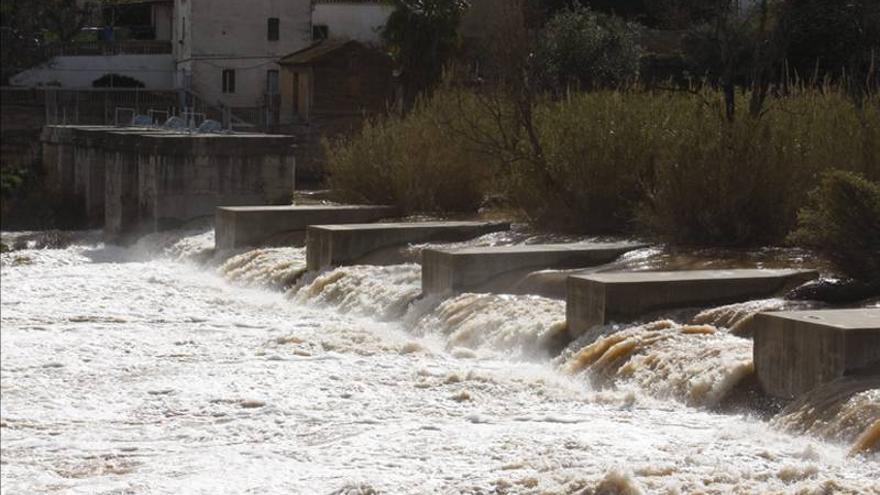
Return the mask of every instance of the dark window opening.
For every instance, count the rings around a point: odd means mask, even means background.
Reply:
[[[326,25],[313,25],[313,32],[312,36],[314,41],[328,39],[329,37],[329,27]]]
[[[269,18],[267,24],[267,35],[268,41],[278,41],[280,36],[280,22],[279,18]]]
[[[222,93],[235,93],[235,70],[227,69],[222,71]]]
[[[106,74],[98,79],[94,80],[92,83],[92,87],[99,88],[144,88],[145,84],[141,81],[129,76],[112,73],[110,74]]]

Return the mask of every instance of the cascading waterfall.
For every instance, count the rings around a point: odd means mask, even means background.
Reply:
[[[521,359],[549,359],[548,346],[565,331],[565,302],[536,296],[462,293],[441,301],[420,299],[420,267],[416,264],[377,266],[367,265],[345,266],[317,274],[305,272],[305,248],[260,248],[232,255],[219,265],[218,272],[232,282],[289,291],[289,297],[297,303],[330,306],[344,313],[376,317],[383,321],[401,319],[414,335],[439,337],[448,350],[467,349],[506,354]],[[602,330],[603,336],[592,342],[574,343],[554,361],[563,372],[585,376],[598,387],[633,385],[657,398],[673,399],[695,407],[714,408],[731,397],[739,385],[753,378],[749,321],[758,312],[814,308],[816,303],[772,298],[709,308],[695,315],[687,325],[666,319],[628,327],[618,325]],[[876,385],[858,393],[842,393],[852,388],[836,385],[835,392],[816,392],[786,408],[773,422],[786,430],[852,443],[862,437],[863,450],[876,449],[880,414],[880,386]],[[138,251],[157,253],[177,260],[204,261],[213,243],[213,231],[189,231],[146,236],[137,243]],[[655,253],[644,249],[619,263],[628,264]],[[493,234],[478,242],[509,241]]]
[[[792,433],[813,435],[846,443],[851,444],[855,453],[866,452],[880,453],[880,377],[876,376],[854,376],[841,378],[818,387],[790,404],[772,420],[773,424]]]
[[[678,399],[692,406],[716,407],[737,385],[753,373],[751,341],[727,334],[709,325],[681,325],[669,320],[663,320],[629,328],[606,336],[573,353],[561,368],[572,375],[587,371],[592,382],[599,385],[621,382],[635,383],[643,390],[657,397]]]
[[[526,357],[542,356],[547,358],[547,344],[565,331],[565,302],[536,296],[523,296],[467,293],[453,297],[442,302],[435,308],[414,322],[411,330],[419,335],[440,334],[445,338],[448,347],[485,348]]]
[[[727,329],[729,333],[743,337],[751,337],[751,329],[749,324],[755,315],[761,312],[776,311],[784,311],[814,309],[821,305],[812,301],[795,301],[778,298],[770,298],[720,306],[707,309],[699,313],[692,319],[692,323],[700,325],[705,324]]]
[[[291,289],[291,296],[296,302],[332,306],[345,313],[377,317],[383,320],[397,319],[403,316],[409,304],[421,294],[421,273],[420,266],[416,264],[383,266],[361,265],[341,267],[312,276]]]
[[[266,248],[256,249],[232,256],[219,267],[219,272],[229,280],[251,286],[260,286],[278,289],[284,289],[294,284],[300,276],[304,274],[306,270],[305,250],[301,248],[288,248]]]
[[[197,224],[178,230],[164,231],[148,234],[140,238],[130,250],[135,256],[146,259],[158,256],[169,258],[173,260],[200,263],[207,263],[214,253],[214,230],[208,225],[199,225],[205,222],[197,222]]]

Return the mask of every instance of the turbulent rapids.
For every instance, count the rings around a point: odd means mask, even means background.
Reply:
[[[546,349],[565,329],[564,302],[539,296],[463,294],[441,300],[421,297],[418,264],[343,267],[316,274],[307,272],[302,248],[267,248],[231,253],[213,252],[213,231],[197,229],[149,236],[127,249],[102,245],[93,234],[46,244],[32,242],[2,256],[2,477],[4,493],[293,493],[593,493],[598,494],[699,493],[880,493],[880,385],[875,378],[851,377],[822,387],[792,403],[767,422],[734,406],[754,379],[748,323],[754,312],[806,305],[772,298],[711,309],[680,321],[669,319],[607,330],[596,342],[573,343],[557,357]],[[494,234],[478,242],[508,242]]]

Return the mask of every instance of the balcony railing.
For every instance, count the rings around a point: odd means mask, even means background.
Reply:
[[[111,42],[97,41],[79,42],[60,45],[52,45],[44,47],[46,59],[57,56],[107,56],[127,54],[136,55],[172,54],[172,42],[165,40],[127,40]]]

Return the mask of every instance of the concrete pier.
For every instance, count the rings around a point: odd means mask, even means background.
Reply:
[[[126,134],[143,134],[162,131],[160,129],[106,126],[83,126],[59,125],[45,127],[41,135],[42,166],[45,177],[45,185],[48,192],[63,203],[68,210],[66,214],[83,227],[94,228],[103,227],[105,219],[104,205],[105,201],[105,141],[109,133]]]
[[[261,206],[217,207],[215,217],[215,248],[220,249],[228,249],[256,245],[278,235],[293,232],[303,232],[303,237],[308,226],[319,224],[359,224],[398,216],[397,208],[388,206],[348,205],[292,205],[290,206]]]
[[[294,169],[293,140],[290,136],[233,133],[219,134],[194,134],[157,128],[90,126],[47,126],[42,133],[43,161],[49,192],[59,198],[80,217],[79,227],[103,226],[108,239],[114,241],[130,234],[138,234],[178,225],[192,219],[214,214],[214,208],[221,204],[288,204],[294,188]]]
[[[451,250],[441,250],[429,249],[422,252],[422,290],[425,295],[477,289],[505,274],[522,274],[539,269],[562,269],[588,267],[608,263],[629,251],[645,247],[645,244],[625,242],[621,243],[587,243],[524,245],[470,248]],[[501,282],[492,291],[502,290],[505,283]]]
[[[451,221],[447,222],[423,222],[309,226],[307,234],[307,269],[315,271],[329,267],[350,264],[370,253],[380,249],[418,242],[451,242],[467,240],[485,234],[509,229],[511,224],[502,222],[474,222]]]
[[[754,365],[759,382],[767,394],[777,397],[788,399],[796,397],[824,383],[861,370],[880,367],[880,309],[847,309],[839,310],[772,312],[758,314],[751,323],[754,329]]]
[[[731,270],[698,270],[659,272],[618,272],[569,277],[567,285],[566,313],[569,333],[575,338],[591,328],[617,320],[632,319],[644,314],[665,309],[708,306],[714,304],[723,304],[770,296],[783,290],[818,277],[818,272],[811,270],[788,270],[735,269]]]

